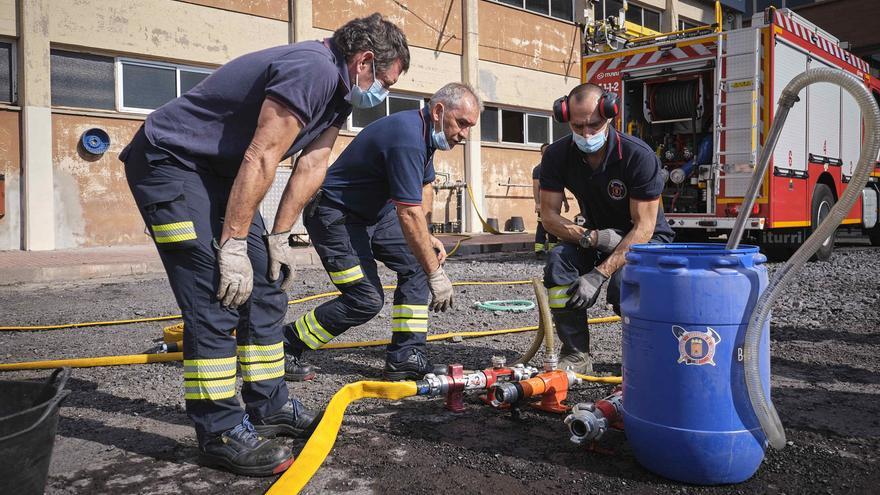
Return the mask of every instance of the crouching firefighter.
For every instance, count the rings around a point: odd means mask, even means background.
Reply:
[[[388,380],[414,379],[435,371],[425,352],[429,310],[444,311],[452,306],[453,287],[442,266],[446,256],[442,243],[428,232],[433,199],[432,181],[436,178],[432,159],[436,149],[448,150],[465,139],[479,118],[481,104],[473,89],[461,83],[449,83],[434,94],[426,108],[399,112],[373,122],[359,133],[329,169],[324,183],[316,198],[304,209],[304,224],[329,276],[341,295],[304,314],[285,327],[287,359],[286,379],[303,380],[314,376],[311,366],[301,358],[305,350],[319,348],[352,327],[368,323],[384,306],[384,293],[377,269],[377,260],[398,274],[392,308],[392,337],[387,349],[383,377]]]
[[[284,378],[283,321],[287,308],[286,290],[293,274],[293,253],[289,240],[291,225],[324,179],[332,146],[353,105],[362,105],[384,92],[408,68],[409,52],[405,37],[397,27],[377,14],[348,22],[327,39],[280,46],[246,54],[221,67],[188,92],[153,112],[120,156],[134,199],[157,247],[184,321],[183,367],[186,410],[196,429],[202,460],[243,475],[265,476],[285,470],[292,461],[291,449],[271,436],[308,436],[316,424],[316,415],[290,396]],[[282,196],[270,235],[257,208],[273,181],[279,162],[301,151],[297,166]],[[237,368],[242,378],[243,410],[236,395]]]
[[[543,155],[540,176],[542,220],[546,229],[563,242],[550,252],[545,268],[544,282],[549,291],[551,310],[562,350],[558,367],[584,373],[593,371],[586,311],[597,301],[601,287],[608,281],[607,300],[616,314],[620,315],[620,275],[630,245],[648,242],[668,243],[672,241],[674,233],[666,221],[659,202],[663,187],[658,157],[642,140],[618,132],[610,123],[618,114],[618,96],[590,83],[580,85],[554,103],[553,113],[557,121],[569,123],[572,134],[551,144]],[[586,221],[583,228],[559,215],[565,189],[569,190],[577,200]]]

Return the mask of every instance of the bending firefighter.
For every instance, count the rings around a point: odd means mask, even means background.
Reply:
[[[554,103],[554,117],[561,122],[569,122],[572,134],[551,144],[543,155],[540,181],[542,218],[546,229],[563,241],[549,254],[545,269],[544,282],[549,291],[551,309],[562,348],[559,367],[586,374],[592,371],[586,310],[595,304],[603,284],[610,279],[607,290],[607,302],[620,314],[620,268],[625,264],[625,255],[631,245],[648,242],[671,242],[674,236],[660,207],[660,198],[663,187],[658,157],[646,144],[637,138],[620,133],[610,124],[618,112],[618,96],[592,84],[582,84]],[[583,228],[559,215],[565,189],[569,190],[578,202],[586,223]]]
[[[353,105],[366,107],[380,101],[409,65],[409,52],[404,34],[377,14],[347,23],[327,39],[280,46],[246,54],[222,66],[193,89],[152,113],[121,155],[132,194],[156,244],[184,320],[184,383],[187,414],[194,424],[203,461],[240,474],[261,476],[283,471],[292,461],[292,451],[283,443],[265,438],[277,435],[307,436],[316,424],[315,415],[290,396],[284,378],[282,324],[287,308],[286,291],[295,270],[288,232],[308,199],[312,197],[324,178],[332,146]],[[257,208],[272,182],[279,162],[301,151],[296,168],[283,194],[270,235]],[[243,410],[236,395],[237,367],[242,377]]]
[[[533,195],[535,202],[535,210],[537,217],[537,224],[534,245],[534,250],[536,257],[541,258],[558,244],[558,240],[556,236],[547,232],[542,223],[541,217],[540,180],[541,165],[540,163],[533,168],[532,174],[533,186]],[[570,209],[567,199],[563,194],[563,203],[564,211],[568,213]],[[542,157],[549,144],[544,142],[540,149]]]
[[[435,149],[447,150],[466,139],[479,117],[481,104],[473,89],[461,83],[450,83],[440,89],[424,109],[399,112],[373,122],[359,133],[330,168],[320,192],[304,211],[305,226],[331,280],[342,294],[301,316],[285,328],[288,358],[286,377],[291,380],[310,379],[314,374],[310,366],[300,358],[306,349],[317,349],[353,326],[362,325],[375,317],[384,306],[384,293],[375,262],[380,261],[398,274],[392,309],[392,338],[388,346],[383,375],[388,380],[415,379],[435,371],[425,352],[429,310],[444,311],[452,306],[453,288],[442,267],[446,254],[441,242],[429,234],[435,174],[433,160]]]

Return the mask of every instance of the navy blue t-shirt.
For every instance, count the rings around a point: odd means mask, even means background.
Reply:
[[[222,66],[187,93],[169,102],[150,114],[145,123],[145,134],[153,145],[169,153],[188,167],[204,166],[221,176],[233,177],[237,174],[245,152],[253,137],[263,101],[268,97],[284,105],[300,119],[302,129],[292,145],[284,155],[285,159],[301,150],[331,126],[341,127],[351,111],[348,95],[350,86],[347,64],[341,53],[328,38],[324,41],[309,41],[265,49],[238,57]]]
[[[586,155],[577,148],[571,134],[551,144],[545,151],[541,164],[540,186],[542,190],[562,192],[567,188],[577,199],[588,228],[600,229],[613,228],[628,232],[632,227],[629,199],[650,200],[660,198],[664,184],[660,171],[660,163],[655,153],[641,140],[632,136],[620,133],[610,127],[604,162],[595,172],[585,160]],[[658,210],[653,239],[670,243],[675,234],[666,220],[661,206]]]
[[[375,222],[383,209],[392,201],[399,204],[418,205],[422,204],[422,189],[424,185],[433,182],[435,178],[433,159],[435,148],[430,137],[430,118],[426,109],[402,111],[380,119],[370,124],[359,133],[329,168],[322,189],[324,198],[366,222]]]
[[[539,180],[540,178],[541,169],[541,165],[540,163],[534,167],[532,173],[532,179],[535,180]]]

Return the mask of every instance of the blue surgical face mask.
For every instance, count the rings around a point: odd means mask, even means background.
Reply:
[[[383,102],[389,92],[376,77],[375,62],[373,64],[373,82],[369,89],[365,91],[358,86],[358,77],[356,74],[356,81],[350,91],[350,101],[353,106],[357,108],[372,108]]]
[[[445,113],[445,108],[441,113],[440,125],[440,129],[438,131],[435,127],[432,131],[432,139],[436,147],[441,150],[445,151],[451,149],[451,147],[447,139],[443,128],[443,124]]]
[[[607,137],[607,128],[605,131],[590,137],[589,139],[576,133],[572,134],[574,142],[581,151],[585,153],[594,153],[600,150],[605,144]]]

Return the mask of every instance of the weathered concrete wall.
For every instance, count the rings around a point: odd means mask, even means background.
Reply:
[[[547,73],[527,70],[507,65],[481,60],[479,65],[480,69],[480,81],[479,90],[485,102],[550,112],[555,99],[569,92],[574,87],[580,83],[579,73],[568,77]],[[581,71],[578,64],[576,71]]]
[[[177,0],[185,3],[189,3],[211,7],[283,21],[289,21],[289,7],[288,0]]]
[[[711,24],[715,22],[715,14],[713,6],[702,3],[697,0],[679,0],[677,7],[678,15],[685,18],[707,24]]]
[[[523,217],[526,230],[534,230],[536,223],[533,193],[531,187],[532,182],[531,173],[534,166],[540,162],[540,152],[536,151],[483,146],[482,150],[483,166],[483,182],[485,197],[484,218],[493,217],[498,219],[499,227],[504,228],[505,221],[514,215]],[[508,187],[498,185],[501,183],[508,184],[526,185],[530,187]]]
[[[149,237],[144,234],[144,223],[137,210],[126,181],[123,164],[118,159],[118,155],[142,123],[138,120],[115,119],[58,114],[54,114],[52,119],[53,153],[56,211],[56,249],[81,247],[141,244],[149,243]],[[105,154],[96,157],[83,151],[79,142],[83,131],[93,127],[102,128],[110,135],[111,147]]]
[[[17,26],[18,21],[17,16],[16,0],[0,0],[0,35],[13,37],[17,36],[18,31]]]
[[[102,0],[52,0],[51,5],[49,33],[53,43],[98,49],[118,53],[126,53],[158,57],[163,59],[211,64],[222,64],[239,55],[271,46],[285,44],[289,39],[288,23],[276,20],[170,0],[141,0],[134,2],[109,2]]]
[[[19,111],[0,110],[0,174],[5,174],[5,216],[0,219],[0,250],[16,250],[21,248],[20,168],[20,136]]]
[[[565,76],[578,77],[580,65],[580,29],[575,25],[492,2],[482,1],[479,5],[479,35],[480,59],[510,65],[519,68],[537,70]]]
[[[378,11],[404,30],[409,45],[437,51],[460,54],[462,49],[461,14],[461,0],[412,0],[405,2],[390,0],[359,1],[343,0],[313,0],[313,19],[315,27],[332,31],[351,19],[366,16]]]

